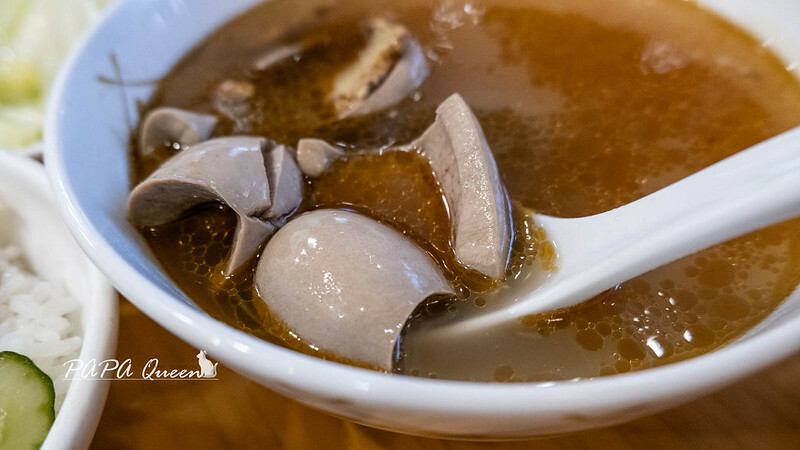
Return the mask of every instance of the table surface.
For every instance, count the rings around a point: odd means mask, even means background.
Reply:
[[[619,426],[555,438],[507,443],[460,442],[421,438],[372,429],[332,417],[275,394],[220,365],[217,376],[219,380],[212,382],[178,382],[112,381],[106,405],[92,445],[95,449],[184,448],[275,448],[444,449],[655,448],[749,448],[800,449],[800,353],[779,364],[721,391],[674,409]],[[194,368],[197,364],[195,349],[179,340],[123,299],[120,306],[120,326],[118,359],[131,358],[134,363],[156,357],[173,367]]]

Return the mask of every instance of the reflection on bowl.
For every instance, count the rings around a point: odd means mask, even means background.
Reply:
[[[221,4],[210,1],[156,1],[122,2],[73,57],[57,86],[46,134],[46,158],[65,216],[84,249],[124,295],[166,328],[197,347],[208,350],[212,356],[275,391],[321,409],[373,426],[425,435],[482,438],[505,438],[564,432],[617,423],[673,406],[744,376],[798,350],[800,296],[796,292],[781,308],[745,337],[714,353],[664,367],[591,380],[506,385],[415,379],[377,373],[312,358],[269,344],[212,319],[190,301],[161,270],[144,242],[127,221],[125,207],[129,191],[128,142],[137,101],[148,99],[154,86],[139,83],[162,76],[189,49],[215,27],[257,2],[242,0]],[[744,16],[731,6],[712,4],[746,25],[751,17],[766,17],[769,28],[753,29],[754,33],[770,33],[774,48],[787,59],[800,57],[790,17],[800,17],[800,9],[777,2]],[[125,95],[121,97],[119,85],[98,82],[98,77],[122,79]],[[107,57],[115,54],[119,72]],[[131,23],[146,25],[133,30]],[[83,132],[90,123],[92,133]]]

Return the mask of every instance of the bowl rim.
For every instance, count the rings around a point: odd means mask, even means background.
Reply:
[[[88,289],[92,299],[82,300],[80,313],[82,342],[78,357],[80,361],[111,359],[116,351],[118,328],[118,300],[112,286],[79,249],[75,247],[73,252],[87,268]],[[43,444],[42,449],[68,448],[72,446],[87,447],[93,436],[101,415],[109,387],[108,382],[73,379],[70,383],[63,403]],[[8,176],[9,173],[29,191],[49,207],[52,220],[64,228],[64,236],[68,239],[72,238],[61,218],[55,211],[55,201],[47,174],[43,165],[27,156],[3,150],[0,153],[0,176]]]
[[[614,405],[621,407],[646,404],[658,399],[663,405],[653,412],[682,403],[681,396],[689,394],[697,395],[721,388],[792,355],[800,349],[800,317],[744,340],[731,343],[710,353],[667,365],[635,372],[581,380],[506,384],[430,379],[381,373],[308,356],[264,341],[217,321],[201,310],[176,299],[129,265],[102,235],[77,200],[72,180],[66,177],[64,153],[60,151],[62,103],[70,84],[70,76],[86,46],[103,28],[125,19],[136,8],[135,1],[123,1],[115,6],[72,52],[58,77],[49,103],[45,131],[45,159],[61,213],[82,248],[121,293],[147,315],[183,340],[201,349],[230,367],[256,381],[268,379],[273,383],[268,387],[307,403],[312,401],[292,394],[296,390],[331,401],[342,399],[360,404],[402,411],[424,412],[462,417],[527,415],[532,418],[561,413],[592,413]],[[320,373],[325,373],[325,383],[320,383]],[[564,401],[571,398],[582,398],[580,402]]]

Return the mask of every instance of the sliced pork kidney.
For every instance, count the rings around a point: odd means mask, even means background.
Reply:
[[[418,305],[433,296],[452,296],[452,291],[434,260],[411,240],[389,226],[353,212],[325,209],[306,213],[292,220],[270,239],[259,260],[255,280],[257,290],[272,314],[306,342],[350,360],[390,371],[398,338],[406,322]]]
[[[450,210],[453,229],[455,255],[461,264],[494,279],[503,277],[508,259],[511,231],[507,195],[496,165],[495,159],[477,119],[459,94],[453,94],[437,107],[435,122],[418,138],[409,147],[417,150],[427,157],[442,188]]]
[[[212,115],[202,114],[171,107],[160,107],[149,112],[142,122],[138,139],[139,153],[144,156],[151,154],[159,145],[178,143],[184,146],[192,146],[208,139],[219,121]]]
[[[419,45],[408,30],[401,25],[390,22],[382,18],[375,18],[369,22],[367,44],[360,52],[355,62],[338,74],[334,83],[330,98],[339,118],[364,115],[381,110],[399,102],[419,87],[429,74],[428,63]]]
[[[289,151],[283,146],[277,146],[264,138],[254,137],[227,137],[210,140],[183,150],[168,160],[132,191],[128,203],[129,220],[137,227],[157,226],[177,219],[192,207],[204,203],[218,201],[230,207],[237,215],[237,227],[234,234],[233,248],[226,271],[228,276],[254,255],[260,245],[282,222],[281,218],[295,210],[302,200],[302,177]]]

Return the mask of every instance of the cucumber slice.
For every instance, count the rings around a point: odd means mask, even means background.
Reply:
[[[41,446],[55,418],[54,402],[55,393],[52,379],[38,368],[28,357],[9,351],[0,352],[0,449],[35,449]]]

